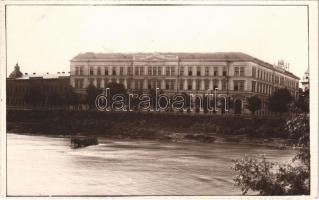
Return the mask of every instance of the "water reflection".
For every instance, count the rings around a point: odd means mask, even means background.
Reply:
[[[230,144],[177,143],[171,143],[155,141],[119,141],[103,139],[99,139],[100,144],[96,146],[90,146],[85,148],[75,149],[69,148],[69,138],[61,138],[8,134],[8,160],[7,165],[8,195],[139,195],[241,195],[239,188],[234,187],[232,179],[235,174],[230,168],[232,164],[232,159],[239,158],[246,154],[264,154],[273,161],[288,162],[292,157],[294,152],[290,150],[280,150],[269,147],[234,143]]]

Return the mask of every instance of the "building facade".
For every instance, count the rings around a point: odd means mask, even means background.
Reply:
[[[134,53],[130,54],[114,53],[105,54],[99,53],[86,53],[77,55],[71,60],[70,69],[70,83],[74,87],[76,92],[85,94],[87,87],[92,84],[99,88],[105,88],[108,83],[112,82],[121,83],[131,92],[138,91],[146,91],[157,88],[161,89],[165,94],[169,95],[181,93],[204,94],[217,92],[219,95],[223,95],[234,99],[236,105],[240,105],[240,112],[246,112],[245,108],[246,98],[255,95],[262,99],[263,104],[262,108],[265,109],[266,100],[273,92],[279,88],[287,88],[293,96],[297,97],[299,78],[281,67],[272,65],[263,61],[246,54],[237,52],[229,52],[227,53]]]
[[[6,100],[8,109],[13,108],[25,108],[29,107],[32,103],[32,98],[41,98],[41,101],[37,101],[36,103],[38,107],[43,107],[48,106],[53,95],[59,97],[66,93],[70,85],[70,76],[63,72],[56,74],[42,74],[30,73],[32,74],[25,73],[23,74],[20,70],[20,65],[16,64],[14,71],[10,74],[6,81]],[[35,97],[30,98],[29,99],[30,95]],[[32,92],[37,93],[32,95]]]
[[[303,80],[301,82],[303,91],[308,91],[309,89],[310,84],[309,83],[310,79],[309,81],[309,67],[305,73],[304,72]]]

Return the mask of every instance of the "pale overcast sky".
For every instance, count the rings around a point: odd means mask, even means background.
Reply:
[[[272,64],[282,59],[290,63],[290,71],[301,77],[308,66],[307,43],[307,7],[295,6],[141,6],[16,6],[12,5],[7,7],[7,62],[8,66],[7,73],[12,71],[17,61],[21,65],[21,72],[54,73],[62,71],[69,72],[69,60],[79,53],[90,52],[211,52],[240,51],[261,59]]]

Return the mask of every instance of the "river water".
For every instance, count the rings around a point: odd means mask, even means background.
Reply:
[[[231,168],[233,159],[237,159],[247,154],[265,154],[270,160],[278,162],[288,162],[295,152],[291,150],[280,150],[273,147],[232,143],[214,143],[210,144],[198,143],[177,143],[156,141],[126,140],[117,140],[99,139],[100,145],[77,149],[73,149],[69,147],[70,142],[69,138],[7,134],[7,194],[14,196],[26,195],[31,196],[39,195],[43,196],[54,195],[159,195],[241,195],[240,189],[234,186],[232,178],[235,174]]]

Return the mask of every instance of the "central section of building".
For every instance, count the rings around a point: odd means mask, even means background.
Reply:
[[[218,94],[222,94],[235,99],[240,99],[242,106],[246,97],[256,95],[263,100],[271,95],[277,88],[287,88],[293,96],[297,96],[299,78],[289,72],[282,66],[275,66],[246,54],[238,52],[221,52],[219,53],[86,53],[75,56],[71,61],[71,84],[75,89],[76,92],[85,94],[87,87],[92,84],[99,88],[105,88],[108,83],[113,82],[123,84],[128,91],[133,92],[144,92],[153,89],[158,88],[168,95],[179,93],[208,94],[218,91]]]

